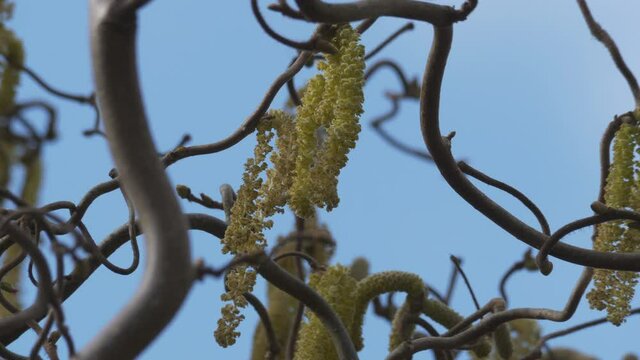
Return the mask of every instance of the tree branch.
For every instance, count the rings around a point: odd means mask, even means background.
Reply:
[[[100,359],[133,358],[141,352],[171,320],[181,305],[191,286],[194,276],[191,264],[190,244],[187,236],[186,225],[172,187],[159,160],[147,123],[139,87],[136,66],[135,44],[136,30],[136,10],[149,1],[126,1],[92,0],[90,9],[91,19],[90,24],[93,68],[99,106],[102,112],[112,154],[124,189],[139,213],[141,226],[146,232],[147,263],[143,282],[138,291],[121,312],[77,355],[77,359]]]
[[[548,236],[527,225],[489,198],[471,183],[458,168],[450,150],[450,142],[442,137],[439,126],[439,110],[441,86],[447,59],[452,40],[453,32],[452,27],[435,27],[434,40],[423,80],[421,94],[421,128],[424,140],[431,155],[442,176],[447,182],[462,198],[492,221],[515,237],[533,247],[539,249]],[[560,243],[551,250],[550,254],[555,257],[576,264],[598,268],[604,268],[613,270],[640,271],[640,254],[598,252]]]
[[[478,324],[466,330],[451,336],[444,336],[436,338],[431,337],[417,339],[410,342],[406,342],[396,348],[387,356],[387,360],[397,360],[406,359],[417,352],[432,349],[453,349],[467,344],[492,331],[502,324],[517,319],[534,319],[549,320],[557,322],[562,322],[568,320],[574,313],[593,275],[593,268],[586,268],[583,272],[577,284],[569,298],[563,310],[560,311],[548,309],[530,308],[519,308],[496,313],[488,316]]]
[[[336,24],[386,16],[396,17],[427,22],[437,26],[447,26],[459,21],[464,20],[474,7],[464,7],[460,11],[448,6],[438,5],[420,1],[408,0],[397,0],[393,1],[381,0],[356,1],[348,3],[326,3],[321,0],[295,0],[298,6],[305,17],[312,21],[317,22]]]
[[[621,54],[615,42],[604,28],[594,19],[586,2],[586,0],[577,0],[579,6],[582,14],[593,36],[605,46],[609,52],[616,66],[627,82],[634,98],[637,109],[640,109],[640,88],[634,75],[628,67]]]

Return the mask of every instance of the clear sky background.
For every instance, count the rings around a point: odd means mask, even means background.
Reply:
[[[613,116],[633,109],[633,98],[605,50],[588,32],[575,1],[484,0],[466,22],[457,24],[442,93],[441,120],[443,133],[456,130],[452,152],[493,177],[517,187],[537,203],[554,229],[590,213],[589,204],[596,199],[599,179],[598,142],[603,131]],[[370,120],[388,108],[383,92],[400,90],[398,81],[389,72],[381,71],[365,86],[366,103],[360,140],[339,180],[340,206],[331,213],[320,213],[339,243],[334,262],[348,264],[356,256],[367,256],[374,271],[401,270],[417,273],[443,292],[451,269],[449,254],[460,256],[481,304],[498,295],[498,278],[528,247],[490,222],[455,194],[432,165],[403,154],[385,144],[368,126]],[[155,0],[140,13],[139,64],[146,107],[159,151],[171,149],[186,132],[193,136],[193,144],[209,143],[227,137],[255,108],[273,79],[285,69],[295,52],[264,35],[251,14],[249,1]],[[87,94],[93,89],[88,45],[87,0],[50,1],[19,0],[11,26],[26,43],[27,64],[57,88]],[[112,164],[104,139],[83,137],[82,131],[93,125],[92,109],[54,98],[24,77],[18,99],[46,99],[59,109],[59,141],[45,148],[46,177],[40,203],[62,200],[78,201],[95,184],[107,180]],[[141,359],[207,358],[247,359],[256,317],[248,309],[239,342],[228,350],[217,347],[212,336],[220,311],[223,282],[212,279],[195,285],[180,313],[158,339],[142,354]],[[140,281],[142,268],[134,276],[124,277],[100,269],[65,305],[69,327],[79,349],[90,340],[126,302]],[[220,184],[239,186],[245,158],[249,157],[255,140],[253,135],[230,150],[210,156],[186,159],[170,168],[171,179],[217,198]],[[517,273],[508,286],[512,307],[541,307],[562,308],[581,269],[557,260],[552,274],[548,278],[536,273]],[[629,351],[640,352],[637,335],[640,331],[640,318],[630,318],[621,328],[605,325],[550,342],[554,346],[571,346],[603,359],[619,359]],[[640,76],[640,53],[636,26],[640,3],[632,0],[591,1],[592,11],[617,42],[630,67]],[[418,23],[415,30],[401,37],[373,59],[394,58],[410,76],[421,76],[432,35],[431,26]],[[117,191],[97,199],[85,218],[96,239],[101,239],[127,220],[127,209]],[[385,128],[411,146],[424,147],[419,128],[417,101],[404,101],[399,116]],[[386,352],[389,324],[372,316],[366,319],[364,359],[381,359]],[[217,239],[193,233],[193,253],[215,266],[226,262]],[[278,31],[294,39],[306,39],[314,27],[267,13],[268,20]],[[362,38],[369,49],[407,22],[400,19],[381,19]],[[603,316],[582,302],[575,317],[565,324],[541,323],[545,333]],[[534,226],[536,221],[519,203],[495,190],[480,186],[501,204]],[[278,234],[288,233],[294,224],[291,213],[277,217],[268,237],[272,244]],[[475,310],[465,288],[457,288],[453,306],[465,315]],[[565,239],[572,244],[590,248],[590,230],[583,230]],[[10,348],[26,354],[35,338],[30,332]],[[130,264],[130,248],[124,245],[112,260],[120,265]],[[296,81],[300,84],[315,72],[306,68]],[[202,212],[207,210],[182,202],[185,211]],[[284,90],[272,105],[280,108],[286,99]],[[420,353],[415,359],[430,359],[432,354]],[[255,293],[262,296],[266,290],[261,283]]]

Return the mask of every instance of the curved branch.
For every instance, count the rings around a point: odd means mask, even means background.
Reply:
[[[182,159],[194,156],[211,154],[222,151],[238,143],[255,130],[255,128],[268,109],[279,90],[296,74],[297,74],[313,55],[309,52],[303,52],[298,55],[296,60],[281,74],[277,77],[267,91],[263,99],[256,110],[245,120],[241,126],[225,139],[214,143],[184,147],[180,147],[165,154],[162,158],[162,163],[167,167]],[[66,233],[69,226],[75,227],[85,214],[91,204],[99,197],[119,188],[119,179],[113,179],[96,185],[87,192],[78,204],[69,220],[64,225],[54,227],[56,234],[62,234]]]
[[[293,41],[279,34],[272,29],[266,21],[260,11],[257,0],[251,0],[251,7],[254,15],[259,24],[266,33],[275,40],[282,44],[298,50],[309,51],[315,52],[316,51],[320,51],[333,54],[337,52],[337,49],[329,42],[321,38],[319,33],[317,30],[312,36],[310,40],[303,42]]]
[[[239,142],[254,131],[258,123],[267,111],[273,100],[280,89],[283,86],[296,74],[300,71],[305,64],[312,58],[313,54],[305,51],[300,53],[295,61],[289,66],[285,72],[278,76],[270,87],[256,110],[243,123],[237,130],[226,138],[215,143],[185,147],[182,147],[168,153],[163,158],[163,162],[165,166],[169,166],[179,160],[193,156],[210,154],[225,150]]]
[[[586,322],[561,330],[544,335],[539,341],[535,348],[526,356],[521,360],[534,360],[540,358],[541,354],[541,348],[546,345],[547,342],[552,339],[563,336],[595,326],[609,322],[606,316],[598,319]],[[629,315],[640,314],[640,308],[635,308],[630,311]]]
[[[53,283],[51,273],[46,260],[36,243],[20,230],[4,218],[0,227],[16,243],[30,256],[37,269],[39,278],[38,291],[34,303],[28,308],[7,317],[0,319],[0,336],[4,336],[12,332],[20,329],[32,320],[38,318],[39,314],[46,314],[49,302],[58,309],[59,305],[53,293]]]
[[[439,126],[439,110],[441,86],[447,59],[452,40],[453,32],[452,27],[435,27],[433,43],[426,68],[422,85],[421,96],[421,128],[424,139],[430,154],[443,177],[448,183],[462,198],[492,221],[515,237],[533,247],[539,249],[548,236],[540,232],[521,221],[488,197],[471,183],[459,169],[450,151],[450,142],[442,137]],[[576,264],[598,268],[629,271],[640,271],[640,254],[622,253],[609,253],[594,251],[560,243],[550,251],[551,256]]]
[[[560,311],[548,309],[530,308],[519,308],[496,313],[488,316],[476,325],[466,330],[452,336],[446,336],[435,338],[430,337],[417,339],[410,342],[406,342],[396,348],[388,355],[387,360],[397,360],[404,359],[417,352],[432,349],[453,349],[469,343],[494,330],[499,326],[507,322],[518,319],[534,319],[549,320],[557,322],[562,322],[568,320],[574,313],[593,275],[593,268],[586,268],[583,272],[579,280],[563,310]]]
[[[526,207],[531,211],[538,221],[541,227],[542,232],[546,235],[550,235],[550,227],[543,213],[528,197],[518,190],[507,184],[492,178],[471,166],[463,161],[457,163],[462,172],[473,177],[486,184],[501,190],[511,195],[521,202]]]
[[[338,316],[331,308],[328,303],[307,285],[281,268],[272,260],[265,255],[262,260],[254,264],[258,273],[273,285],[298,300],[315,313],[322,322],[330,335],[335,346],[340,360],[357,360],[358,358],[355,347],[346,328]]]
[[[93,255],[76,263],[74,269],[65,278],[64,287],[62,292],[59,296],[62,302],[66,300],[90,278],[93,273],[97,269],[103,264],[101,258],[108,258],[123,245],[130,240],[129,223],[127,222],[116,229],[103,240],[99,246],[99,250],[103,256],[100,257]],[[209,215],[208,214],[185,214],[185,218],[189,225],[189,229],[202,231],[218,238],[223,238],[226,228],[226,224],[221,220]],[[0,335],[0,343],[9,344],[19,337],[22,333],[28,329],[27,325],[22,324],[19,329]],[[47,314],[45,309],[35,317],[38,321],[44,318]],[[142,231],[136,223],[135,232],[137,235],[141,235]]]
[[[479,303],[470,282],[462,268],[461,264],[462,260],[457,257],[451,254],[450,259],[454,265],[458,273],[461,275],[469,293],[476,308],[476,309],[480,309]]]
[[[585,0],[577,0],[579,6],[583,16],[590,30],[592,35],[606,47],[610,54],[610,55],[616,66],[627,82],[636,103],[636,108],[640,109],[640,88],[636,79],[624,60],[615,42],[608,33],[593,17]]]
[[[389,67],[396,74],[402,85],[404,93],[408,94],[411,87],[411,83],[407,79],[404,73],[398,64],[393,61],[388,59],[378,61],[369,67],[368,66],[364,76],[366,82],[372,76],[380,69],[385,67]]]
[[[333,24],[350,22],[383,16],[388,16],[423,21],[439,26],[446,26],[465,19],[473,8],[463,6],[460,11],[452,7],[411,0],[397,0],[393,1],[381,0],[356,1],[348,3],[326,3],[321,0],[296,0],[297,5],[305,17],[312,21]]]
[[[292,296],[299,296],[298,300],[302,301],[308,307],[317,314],[336,336],[338,352],[347,355],[342,359],[357,359],[357,355],[346,330],[338,317],[334,314],[329,313],[333,311],[317,294],[306,285],[278,267],[273,261],[264,256],[248,257],[241,261],[247,261],[252,263],[257,267],[260,274],[277,287],[284,291],[293,291]],[[97,258],[92,256],[76,264],[72,273],[67,276],[63,292],[60,297],[63,301],[73,294],[91,275],[101,264]],[[189,224],[189,229],[203,231],[219,238],[223,238],[226,228],[226,224],[217,218],[204,214],[186,214],[185,218]],[[128,222],[112,232],[100,245],[100,249],[104,257],[108,257],[130,239]],[[0,343],[9,344],[18,337],[27,329],[22,323],[20,328],[2,335]],[[46,308],[33,318],[41,319],[46,315]],[[141,234],[141,229],[136,225],[136,234]]]
[[[292,8],[288,5],[287,0],[278,0],[277,5],[276,3],[268,5],[268,8],[273,11],[278,12],[285,16],[295,19],[300,20],[304,20],[304,16],[298,11]]]
[[[542,274],[547,275],[553,270],[553,264],[548,261],[548,254],[554,248],[563,237],[574,231],[590,226],[601,224],[613,220],[632,220],[640,223],[640,213],[624,210],[613,209],[599,202],[593,202],[592,209],[598,213],[598,214],[574,221],[560,228],[543,243],[536,257],[536,263]]]
[[[51,140],[56,138],[56,133],[57,113],[55,108],[51,105],[46,102],[37,100],[32,100],[19,103],[14,106],[13,112],[18,113],[32,108],[36,108],[42,110],[46,115],[46,123],[47,123],[45,132],[43,136],[46,139]]]
[[[372,120],[370,124],[376,133],[391,146],[402,152],[420,159],[431,163],[433,160],[429,154],[424,150],[412,147],[400,141],[387,132],[382,126],[382,123],[391,119],[397,115],[399,108],[400,97],[393,94],[388,94],[387,98],[389,99],[392,105],[391,109],[387,112]]]
[[[133,358],[143,350],[171,320],[183,302],[191,286],[194,276],[191,264],[191,256],[186,224],[172,187],[159,160],[147,123],[139,87],[136,66],[135,44],[136,30],[136,10],[148,1],[131,1],[125,2],[98,0],[92,0],[90,6],[92,59],[99,106],[102,112],[111,150],[122,185],[140,215],[140,223],[146,234],[147,262],[143,282],[138,291],[121,312],[77,355],[77,359],[96,359]]]
[[[314,258],[308,254],[301,251],[290,251],[288,252],[282,253],[276,256],[271,259],[275,262],[287,257],[294,256],[298,258],[303,259],[309,264],[313,271],[317,271],[321,269],[322,265]]]
[[[0,54],[4,59],[6,61],[12,65],[18,67],[22,71],[28,75],[29,77],[46,91],[54,95],[64,99],[77,102],[83,104],[87,104],[91,105],[94,104],[93,96],[88,96],[72,94],[61,90],[56,89],[48,83],[31,69],[25,65],[10,63],[9,58],[4,54]]]
[[[505,273],[501,278],[499,285],[499,291],[501,296],[508,305],[508,296],[506,290],[506,285],[510,277],[518,271],[525,269],[530,271],[537,270],[537,267],[534,260],[531,255],[531,249],[527,249],[522,259],[514,263]]]
[[[403,33],[410,30],[414,30],[414,25],[411,21],[393,33],[381,43],[372,50],[368,52],[365,56],[365,60],[367,60],[374,56],[389,44]]]
[[[265,357],[265,360],[271,360],[276,359],[280,351],[280,349],[272,323],[267,310],[257,297],[250,293],[244,293],[243,296],[247,301],[254,309],[258,315],[265,329],[268,340],[269,346],[269,351]]]

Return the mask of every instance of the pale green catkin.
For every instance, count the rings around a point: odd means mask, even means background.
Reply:
[[[640,150],[639,146],[640,130],[636,124],[623,124],[616,133],[613,148],[613,160],[610,167],[605,190],[605,202],[609,207],[620,209],[640,210],[640,172],[639,163],[635,158]],[[606,310],[608,320],[615,325],[620,325],[629,314],[631,308],[630,303],[633,298],[638,280],[638,274],[634,272],[596,269],[593,276],[594,288],[586,295],[591,307],[600,310]],[[627,221],[617,220],[598,225],[596,238],[593,244],[595,250],[607,252],[632,252],[640,250],[640,230],[629,227]]]

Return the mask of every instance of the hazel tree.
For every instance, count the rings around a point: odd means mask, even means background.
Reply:
[[[2,204],[0,227],[0,357],[8,359],[70,358],[75,359],[131,359],[139,357],[185,306],[188,294],[201,283],[213,280],[224,289],[213,295],[224,302],[218,310],[212,298],[210,345],[236,350],[240,339],[250,339],[252,360],[359,359],[366,345],[385,341],[386,353],[378,356],[390,360],[412,359],[430,354],[436,359],[587,359],[581,348],[548,346],[551,340],[599,325],[624,328],[628,319],[640,312],[633,304],[640,268],[640,87],[615,41],[595,19],[585,0],[576,0],[577,8],[592,36],[605,47],[636,102],[606,125],[600,144],[600,184],[589,215],[553,229],[543,212],[525,193],[471,166],[475,153],[464,159],[454,154],[456,132],[442,133],[446,118],[443,100],[447,95],[445,71],[451,55],[454,28],[473,25],[474,16],[483,6],[476,0],[468,0],[456,6],[409,0],[372,0],[332,3],[321,0],[277,0],[267,7],[288,21],[316,26],[306,41],[293,40],[273,28],[257,0],[250,0],[254,20],[268,38],[291,52],[293,58],[271,84],[253,112],[231,134],[209,137],[201,144],[192,145],[190,134],[169,150],[158,149],[153,134],[154,119],[147,114],[138,64],[137,36],[144,23],[143,9],[157,4],[148,0],[89,0],[90,59],[94,90],[83,95],[61,90],[66,84],[52,84],[29,65],[29,54],[10,18],[22,4],[0,0],[0,189]],[[461,259],[451,254],[452,271],[449,275],[428,267],[420,274],[395,268],[373,271],[379,267],[366,259],[369,239],[359,238],[355,229],[348,240],[335,236],[323,218],[343,204],[340,184],[366,120],[391,150],[417,158],[421,167],[438,174],[462,200],[527,248],[518,259],[490,243],[491,251],[514,262],[497,282],[500,297],[479,300]],[[47,203],[38,202],[40,189],[45,189],[46,152],[58,135],[60,125],[55,103],[21,99],[20,84],[28,80],[57,100],[85,106],[94,114],[94,121],[83,134],[89,140],[107,143],[114,165],[106,180],[87,190],[78,202],[60,199]],[[143,274],[132,298],[91,340],[78,346],[67,303],[78,290],[88,286],[99,269],[125,276]],[[516,273],[526,270],[544,280],[554,271],[553,263],[569,264],[581,273],[561,308],[510,306],[507,285]],[[239,148],[242,143],[252,142],[238,187],[225,183],[226,169],[207,169],[220,193],[194,193],[190,178],[174,184],[166,172],[193,158],[212,158]],[[378,59],[378,54],[417,23],[431,26],[430,48],[421,80],[409,78],[402,65],[393,59]],[[127,221],[97,243],[86,216],[98,199],[112,192],[120,193]],[[366,87],[378,70],[391,70],[401,83],[401,91],[384,93],[392,109],[380,115],[365,112]],[[397,117],[404,100],[419,102],[420,110],[410,118],[420,126],[423,145],[418,148],[387,131],[384,124]],[[227,262],[218,264],[193,251],[190,230],[196,230],[215,240]],[[371,31],[386,18],[410,21],[369,49],[363,45]],[[360,243],[365,255],[347,263],[334,260],[339,245],[348,241]],[[530,212],[526,218],[499,205],[494,189],[516,200]],[[458,281],[463,281],[476,310],[461,309],[452,297]],[[388,324],[384,336],[368,336],[366,316],[372,313]],[[592,244],[570,245],[564,237],[586,227],[593,229]],[[113,254],[127,243],[131,249],[131,263],[124,268],[113,261]],[[296,223],[292,232],[275,237],[271,228],[287,216]],[[577,319],[576,311],[585,297],[594,320]],[[29,333],[36,335],[27,355],[14,345]],[[549,322],[570,322],[558,331],[545,331]],[[395,212],[406,212],[400,199],[386,207]],[[183,212],[186,203],[196,204],[202,212]],[[252,310],[258,315],[258,324],[245,325]],[[35,123],[33,112],[44,114],[45,126]],[[444,292],[431,284],[449,278]],[[266,284],[266,298],[255,285],[261,280]],[[303,71],[313,74],[299,85]],[[278,96],[288,99],[282,105],[275,102]],[[28,292],[35,292],[34,300],[26,301]],[[630,352],[624,359],[638,358]]]

